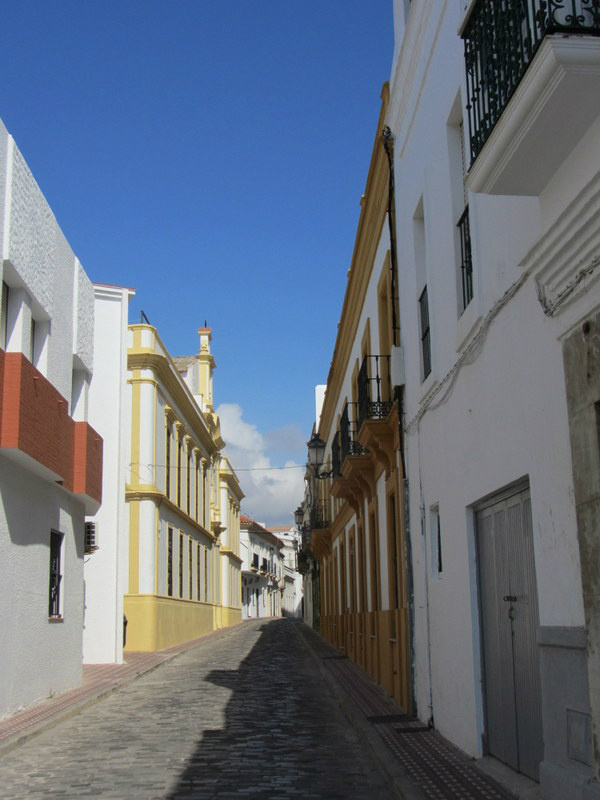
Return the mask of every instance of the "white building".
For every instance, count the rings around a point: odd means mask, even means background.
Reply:
[[[599,770],[600,640],[597,545],[600,493],[597,425],[600,391],[598,354],[600,233],[597,211],[600,194],[600,21],[586,0],[567,5],[578,14],[568,18],[565,3],[503,3],[486,0],[448,2],[395,0],[396,46],[386,121],[393,135],[401,342],[405,357],[404,423],[412,551],[414,680],[417,714],[475,758],[487,753],[540,783],[543,798],[600,798]]]
[[[243,619],[263,617],[281,617],[284,580],[284,561],[282,552],[283,544],[280,539],[257,522],[242,514],[240,518],[240,538],[242,562],[242,615]]]
[[[128,587],[129,555],[129,512],[125,497],[125,486],[129,471],[131,427],[131,397],[127,379],[128,306],[134,290],[120,287],[94,284],[95,307],[94,350],[96,357],[96,367],[89,395],[89,419],[104,439],[103,504],[97,513],[88,520],[94,524],[96,549],[85,561],[85,606],[83,656],[85,663],[123,663],[124,626],[123,599]]]
[[[92,285],[61,231],[54,216],[11,136],[0,122],[0,239],[2,250],[2,300],[0,314],[0,380],[2,387],[0,410],[0,552],[0,624],[4,635],[0,655],[0,716],[8,715],[41,699],[79,685],[82,675],[84,515],[96,512],[101,501],[102,439],[87,423],[87,394],[93,367],[94,302]]]
[[[303,579],[298,569],[298,556],[301,540],[301,534],[296,527],[281,526],[268,528],[283,544],[282,550],[284,573],[284,588],[282,600],[282,612],[284,616],[303,618]]]

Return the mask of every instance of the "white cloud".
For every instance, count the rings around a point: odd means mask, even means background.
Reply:
[[[225,453],[236,471],[246,497],[242,500],[242,512],[265,525],[284,525],[293,523],[293,511],[302,499],[304,473],[302,455],[297,458],[283,458],[292,451],[303,454],[304,438],[296,426],[289,425],[277,430],[261,433],[256,426],[243,420],[243,409],[237,404],[222,404],[216,409],[220,418],[222,434],[226,444]],[[274,467],[286,467],[281,470]],[[275,457],[272,463],[271,456]]]

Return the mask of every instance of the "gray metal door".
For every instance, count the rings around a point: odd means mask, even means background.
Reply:
[[[528,488],[493,500],[477,511],[477,538],[487,746],[490,754],[530,777],[539,780],[539,766],[543,752],[539,659],[536,638],[539,618],[535,574],[530,497]]]

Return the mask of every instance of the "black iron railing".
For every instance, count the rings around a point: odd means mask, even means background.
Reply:
[[[479,0],[474,7],[462,35],[464,40],[471,156],[472,162],[477,157],[517,87],[545,36],[558,33],[600,35],[600,3],[596,0]]]
[[[326,529],[329,525],[328,500],[316,500],[312,508],[310,514],[310,523],[311,529]]]
[[[467,205],[457,224],[460,240],[462,292],[463,304],[463,310],[467,307],[473,297],[473,270],[471,248],[470,228],[469,217],[469,209]]]
[[[393,405],[390,376],[390,356],[367,355],[363,360],[358,377],[358,428],[360,428],[366,419],[386,419]]]
[[[367,452],[365,448],[358,443],[355,438],[357,423],[356,424],[357,403],[353,402],[347,402],[343,410],[340,421],[340,431],[339,429],[340,439],[341,460],[342,464],[348,455],[363,455]]]

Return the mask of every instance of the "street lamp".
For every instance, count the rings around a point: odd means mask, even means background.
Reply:
[[[304,512],[302,506],[298,506],[294,513],[295,524],[299,528],[301,528],[303,521],[304,516]]]
[[[309,459],[309,465],[314,469],[315,478],[320,480],[330,478],[333,473],[333,469],[326,472],[320,472],[324,460],[326,444],[319,436],[317,432],[315,432],[307,444]]]

